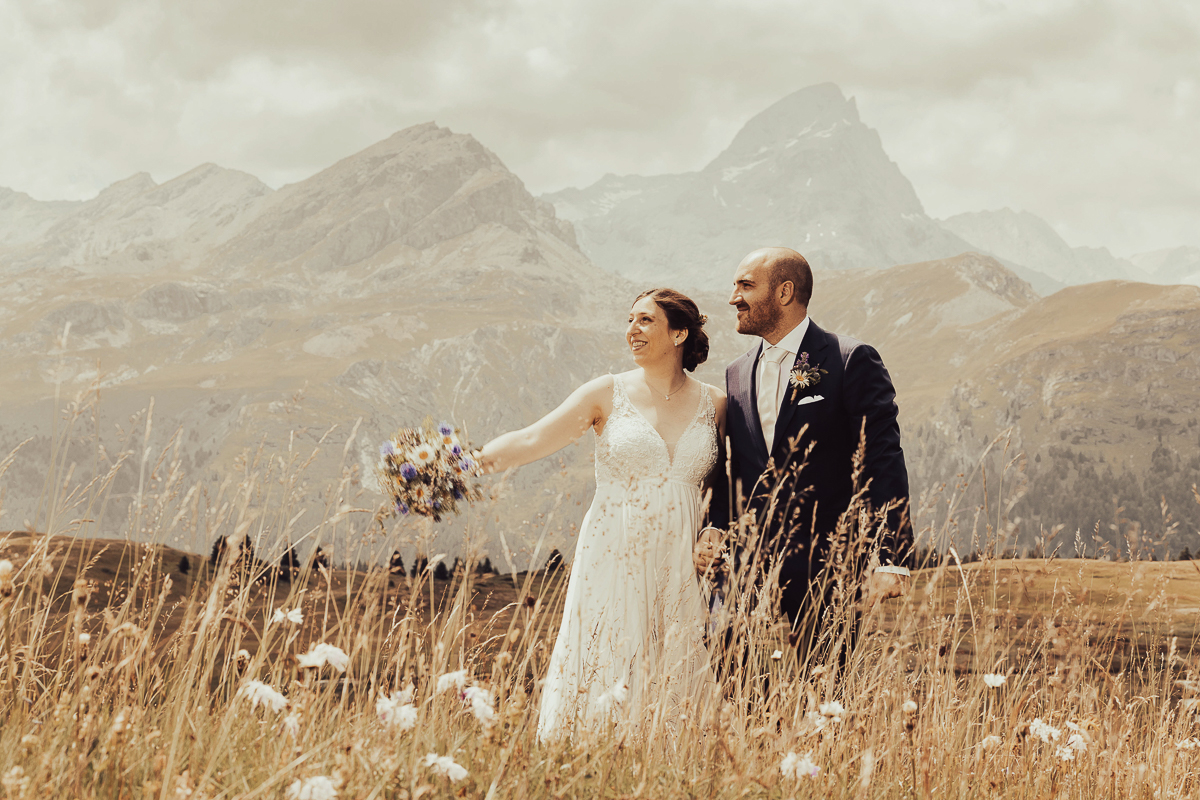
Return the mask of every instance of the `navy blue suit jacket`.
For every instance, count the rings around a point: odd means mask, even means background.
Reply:
[[[732,486],[716,487],[713,505],[713,524],[727,525],[731,516],[727,499],[731,493],[736,506],[740,489],[743,510],[754,508],[761,522],[769,493],[782,481],[773,518],[767,521],[764,544],[785,550],[781,581],[792,581],[799,590],[822,562],[830,536],[854,494],[852,468],[861,435],[865,435],[865,454],[859,486],[868,481],[867,499],[874,510],[892,501],[901,505],[889,515],[890,537],[879,543],[883,563],[903,563],[913,537],[908,515],[909,484],[900,438],[893,383],[876,349],[850,337],[828,333],[811,321],[798,352],[808,353],[810,365],[825,370],[817,384],[801,390],[789,387],[782,400],[771,451],[766,446],[757,411],[756,367],[761,344],[730,364],[726,372],[728,403],[726,428],[730,441]],[[806,461],[802,470],[788,469]]]

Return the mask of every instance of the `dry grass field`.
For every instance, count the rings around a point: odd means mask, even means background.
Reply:
[[[760,591],[731,597],[728,641],[713,639],[720,694],[686,714],[641,716],[549,744],[536,736],[540,685],[556,630],[565,574],[476,575],[470,564],[450,581],[305,565],[293,581],[233,550],[218,565],[165,546],[182,525],[240,542],[250,529],[270,540],[288,538],[305,460],[292,452],[242,459],[221,502],[202,510],[168,453],[141,456],[149,490],[132,510],[128,528],[152,544],[96,539],[86,522],[105,501],[105,479],[74,487],[63,475],[48,483],[42,534],[0,533],[0,787],[9,798],[405,798],[914,798],[995,796],[1017,798],[1184,798],[1200,793],[1200,658],[1195,643],[1200,576],[1194,564],[1045,559],[961,564],[953,557],[919,571],[909,594],[861,615],[849,600],[828,607],[817,640],[791,640]],[[325,491],[329,506],[316,540],[368,535],[369,515],[356,513],[349,471]],[[871,530],[861,518],[844,531],[850,544]],[[946,541],[946,532],[925,528],[924,541]],[[986,525],[978,540],[1001,539]]]

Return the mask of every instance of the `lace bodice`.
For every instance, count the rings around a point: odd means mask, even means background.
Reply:
[[[611,483],[623,484],[649,478],[662,478],[681,481],[699,487],[716,464],[718,454],[715,408],[708,388],[701,384],[701,396],[695,414],[672,449],[650,423],[628,398],[619,375],[614,375],[613,408],[596,446],[596,479],[598,484]]]

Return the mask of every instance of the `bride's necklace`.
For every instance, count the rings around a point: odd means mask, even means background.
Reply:
[[[660,394],[668,401],[685,387],[687,386],[688,382],[687,376],[683,375],[683,383],[677,388],[668,393],[664,393],[652,386],[648,380],[645,381],[647,386],[656,394]]]

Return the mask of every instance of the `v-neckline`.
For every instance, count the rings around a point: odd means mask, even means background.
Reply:
[[[669,468],[673,468],[674,462],[674,454],[662,434],[632,400],[625,389],[624,382],[618,374],[613,376],[626,402],[637,416],[654,432],[666,451],[668,459]],[[700,415],[701,409],[705,399],[705,388],[702,382],[697,381],[700,387],[700,394],[693,415],[675,442],[676,447],[696,422]]]

